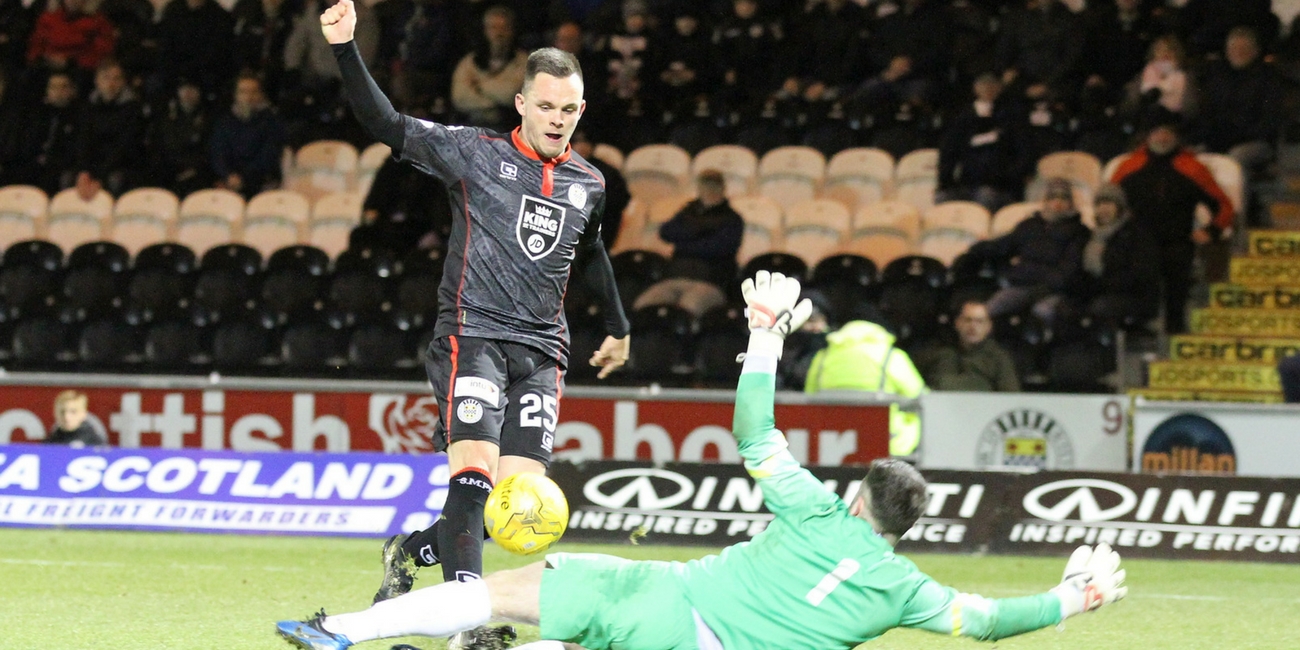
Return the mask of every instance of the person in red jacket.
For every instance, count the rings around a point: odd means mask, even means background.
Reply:
[[[1120,165],[1110,181],[1122,187],[1137,222],[1154,238],[1159,249],[1160,273],[1164,290],[1166,334],[1180,333],[1186,330],[1185,307],[1192,283],[1191,270],[1197,247],[1222,238],[1225,230],[1232,226],[1236,216],[1231,201],[1216,182],[1208,168],[1197,160],[1194,152],[1181,146],[1179,138],[1180,117],[1162,110],[1155,118],[1145,143]],[[1198,228],[1195,221],[1196,207],[1203,204],[1214,214],[1211,223]]]
[[[28,44],[27,57],[28,63],[42,62],[51,69],[63,70],[73,66],[85,71],[95,70],[100,62],[112,53],[115,43],[115,33],[113,25],[102,13],[87,11],[87,0],[63,0],[61,8],[40,15]]]

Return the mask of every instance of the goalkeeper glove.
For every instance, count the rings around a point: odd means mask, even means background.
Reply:
[[[748,354],[765,353],[780,358],[784,339],[788,334],[802,326],[811,315],[812,307],[810,300],[799,301],[800,285],[798,279],[766,271],[758,271],[753,279],[746,279],[742,284],[742,294],[747,306],[746,313],[751,331]]]
[[[1060,599],[1062,623],[1068,617],[1090,611],[1124,598],[1127,594],[1127,587],[1123,585],[1127,573],[1119,567],[1121,558],[1109,545],[1102,543],[1095,547],[1081,546],[1074,551],[1067,563],[1061,583],[1050,591]]]

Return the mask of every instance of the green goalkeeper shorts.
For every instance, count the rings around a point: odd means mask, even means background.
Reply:
[[[684,596],[675,565],[667,562],[629,560],[608,555],[557,553],[545,556],[549,567],[543,571],[540,594],[540,638],[578,644],[590,650],[697,650],[696,629],[691,607]]]

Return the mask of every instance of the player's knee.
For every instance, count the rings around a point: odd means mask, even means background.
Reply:
[[[449,470],[454,474],[466,468],[477,468],[485,471],[490,476],[496,477],[499,458],[499,448],[494,442],[479,440],[459,440],[452,443],[447,449]]]

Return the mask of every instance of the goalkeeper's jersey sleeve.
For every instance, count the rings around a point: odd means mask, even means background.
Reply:
[[[750,541],[729,547],[720,554],[685,563],[681,574],[688,600],[728,650],[851,648],[896,627],[915,627],[937,632],[992,640],[1058,623],[1060,602],[1050,593],[1021,599],[991,600],[941,586],[900,555],[862,519],[850,514],[847,505],[791,457],[773,420],[774,376],[769,372],[746,371],[738,387],[734,432],[747,468],[762,489],[766,505],[777,515],[767,529]]]

